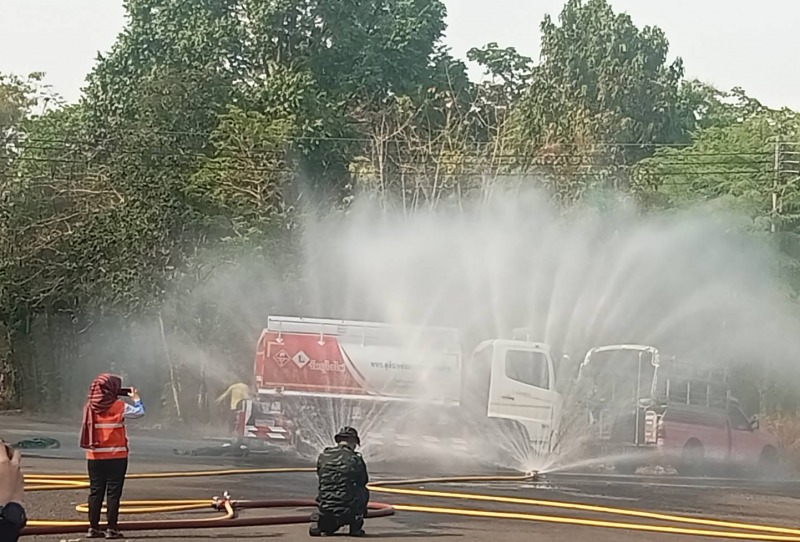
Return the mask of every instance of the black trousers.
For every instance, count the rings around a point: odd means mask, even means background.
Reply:
[[[349,526],[351,532],[359,531],[363,528],[364,520],[368,510],[369,492],[367,488],[360,488],[358,491],[358,496],[352,508],[343,514],[336,514],[323,510],[319,509],[311,515],[311,525],[308,531],[313,534],[333,534],[341,528],[345,526]]]
[[[88,502],[89,512],[88,511],[90,526],[94,529],[99,529],[103,501],[106,496],[108,528],[117,529],[120,504],[128,463],[128,458],[121,459],[108,459],[88,460],[88,472],[90,480],[90,493]]]
[[[7,542],[17,542],[19,538],[20,531],[17,527],[9,523],[4,522],[0,522],[0,541]]]

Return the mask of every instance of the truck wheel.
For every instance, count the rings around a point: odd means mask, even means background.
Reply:
[[[687,476],[700,476],[704,473],[706,465],[703,446],[699,440],[695,439],[690,439],[684,447],[679,467],[677,469],[680,474]]]
[[[762,451],[759,458],[758,469],[758,473],[761,478],[774,479],[780,475],[780,458],[776,449],[771,446],[767,446]]]

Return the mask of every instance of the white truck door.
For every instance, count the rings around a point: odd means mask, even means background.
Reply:
[[[519,341],[499,341],[494,341],[488,411],[489,416],[516,420],[526,427],[531,441],[550,447],[552,437],[557,428],[561,404],[561,396],[555,389],[555,368],[548,348],[544,345]]]

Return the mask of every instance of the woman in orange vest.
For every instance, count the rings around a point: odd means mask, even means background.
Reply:
[[[124,421],[128,419],[135,419],[144,416],[144,407],[135,388],[123,389],[120,377],[104,373],[97,376],[91,384],[86,404],[84,408],[80,445],[86,452],[90,482],[89,509],[88,513],[90,526],[87,538],[97,538],[118,539],[123,537],[118,528],[118,519],[120,503],[128,462],[128,441]],[[104,497],[107,497],[107,527],[105,534],[100,528],[100,518]],[[133,401],[133,406],[119,398],[128,395]]]

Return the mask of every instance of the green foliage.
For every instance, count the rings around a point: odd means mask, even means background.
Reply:
[[[481,48],[473,48],[468,51],[467,58],[471,61],[476,62],[483,67],[487,75],[491,77],[491,82],[486,84],[491,88],[497,89],[501,94],[496,98],[497,102],[507,106],[515,102],[520,96],[531,79],[534,67],[534,63],[532,59],[519,54],[514,47],[500,48],[496,42],[492,42]]]
[[[755,218],[770,219],[772,214],[771,194],[775,189],[775,181],[779,182],[783,200],[788,209],[797,206],[796,192],[783,184],[781,171],[776,172],[775,151],[781,137],[795,137],[799,126],[797,114],[766,110],[737,117],[732,109],[725,108],[720,110],[723,117],[715,121],[708,120],[709,127],[699,130],[691,145],[662,148],[652,157],[644,160],[636,165],[636,186],[650,196],[659,196],[660,204],[672,207],[728,196],[735,198],[741,208],[749,209]],[[793,213],[785,219],[795,219]]]
[[[530,84],[515,113],[514,121],[520,145],[566,144],[591,151],[593,146],[608,144],[636,144],[619,152],[617,148],[597,148],[600,160],[634,160],[650,152],[650,144],[686,141],[686,112],[679,107],[678,97],[683,68],[680,58],[667,65],[668,43],[662,31],[656,27],[637,28],[628,14],[616,14],[606,0],[568,0],[560,15],[558,25],[547,16],[541,26],[542,40],[541,63],[534,68]]]
[[[681,100],[684,108],[693,112],[693,118],[691,122],[695,128],[702,129],[712,127],[724,128],[746,120],[754,116],[767,112],[766,108],[755,99],[746,95],[743,89],[737,87],[728,92],[723,92],[711,86],[696,80],[685,82],[681,87]]]
[[[18,140],[23,124],[29,113],[30,109],[38,103],[36,92],[42,74],[34,73],[24,79],[14,75],[5,75],[0,73],[0,176],[6,175],[12,159],[18,147]]]
[[[268,228],[288,219],[292,209],[287,199],[291,177],[286,157],[289,150],[287,144],[294,128],[294,118],[271,120],[259,112],[246,112],[232,106],[228,113],[220,117],[218,128],[212,133],[211,140],[215,150],[213,156],[202,160],[198,171],[186,186],[188,199],[192,202],[198,222],[206,221],[212,228],[216,223],[217,231],[211,230],[217,238],[263,236]]]
[[[646,205],[659,209],[679,208],[703,202],[713,202],[723,213],[734,211],[751,219],[744,227],[757,234],[771,233],[771,239],[784,255],[780,262],[789,285],[796,292],[800,292],[800,188],[797,183],[800,171],[794,164],[800,153],[800,146],[793,142],[800,141],[800,114],[788,110],[778,111],[767,109],[740,93],[736,102],[731,105],[710,100],[708,110],[719,116],[706,115],[699,120],[707,126],[698,131],[691,145],[660,149],[653,157],[640,161],[634,168],[633,190]]]
[[[153,315],[203,284],[215,267],[208,264],[219,254],[225,268],[244,250],[276,263],[275,252],[291,255],[286,236],[294,230],[298,201],[339,205],[347,194],[348,166],[371,122],[387,101],[409,95],[434,118],[439,110],[433,105],[462,95],[469,85],[463,63],[454,60],[437,44],[445,28],[443,3],[432,0],[368,0],[334,3],[309,0],[127,0],[128,23],[109,53],[99,56],[80,104],[37,117],[31,113],[36,101],[34,84],[8,76],[0,81],[0,129],[3,157],[2,258],[0,262],[0,320],[16,331],[17,359],[34,360],[36,349],[26,358],[22,353],[42,328],[28,325],[40,316],[71,314],[80,327],[96,318],[152,319]],[[169,328],[186,324],[173,314]],[[43,375],[24,371],[25,378],[35,380]]]

